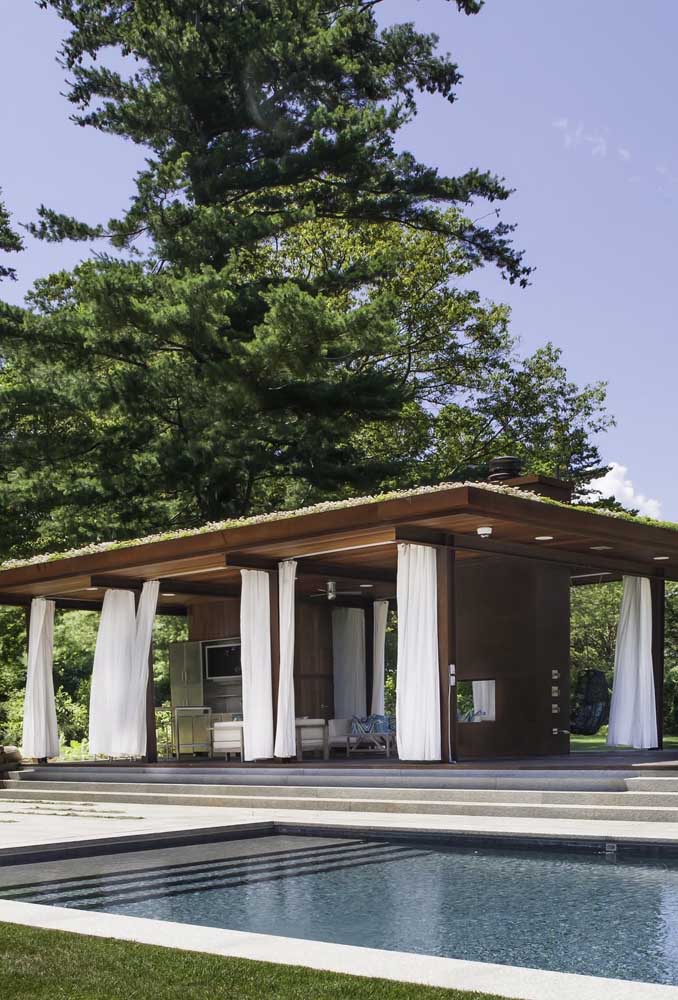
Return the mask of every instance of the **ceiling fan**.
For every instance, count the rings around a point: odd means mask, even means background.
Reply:
[[[329,601],[334,601],[339,596],[363,596],[366,589],[340,590],[337,589],[336,581],[328,580],[323,588],[320,589],[310,597],[314,598],[324,597]]]

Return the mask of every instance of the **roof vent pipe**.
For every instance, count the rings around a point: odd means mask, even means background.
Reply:
[[[515,456],[502,456],[493,458],[489,462],[489,474],[488,478],[490,483],[501,483],[521,476],[521,460]]]

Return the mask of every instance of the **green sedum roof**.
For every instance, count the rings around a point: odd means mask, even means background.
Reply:
[[[229,529],[290,519],[305,515],[325,512],[369,504],[407,498],[464,487],[470,487],[517,497],[535,502],[604,517],[667,529],[678,532],[678,523],[658,520],[634,515],[625,511],[612,511],[583,504],[570,504],[510,486],[480,482],[465,481],[461,482],[448,482],[399,491],[395,490],[379,494],[322,502],[311,506],[207,523],[202,526],[168,531],[133,539],[92,542],[86,545],[68,550],[52,553],[43,553],[23,559],[11,559],[0,563],[0,570],[6,570],[68,558],[105,552]]]

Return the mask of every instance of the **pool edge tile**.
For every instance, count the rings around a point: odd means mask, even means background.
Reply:
[[[604,978],[392,951],[208,927],[5,900],[0,900],[0,921],[32,927],[135,942],[195,952],[305,967],[351,975],[503,995],[519,1000],[678,1000],[678,986]]]

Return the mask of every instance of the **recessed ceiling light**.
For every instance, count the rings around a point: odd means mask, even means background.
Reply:
[[[589,546],[592,551],[605,551],[612,550],[614,547],[607,545],[597,545],[593,546]]]
[[[176,593],[174,592],[163,592],[163,596],[168,597],[172,597],[176,596]]]
[[[95,587],[88,587],[85,589],[89,592],[97,591],[101,588]]]
[[[665,561],[669,559],[670,557],[666,555],[661,555],[653,557],[654,561]]]
[[[358,586],[363,589],[372,589],[374,585],[371,583],[362,583]]]
[[[535,536],[535,540],[538,541],[549,541],[554,540],[554,536],[548,535],[542,535],[538,536]]]

